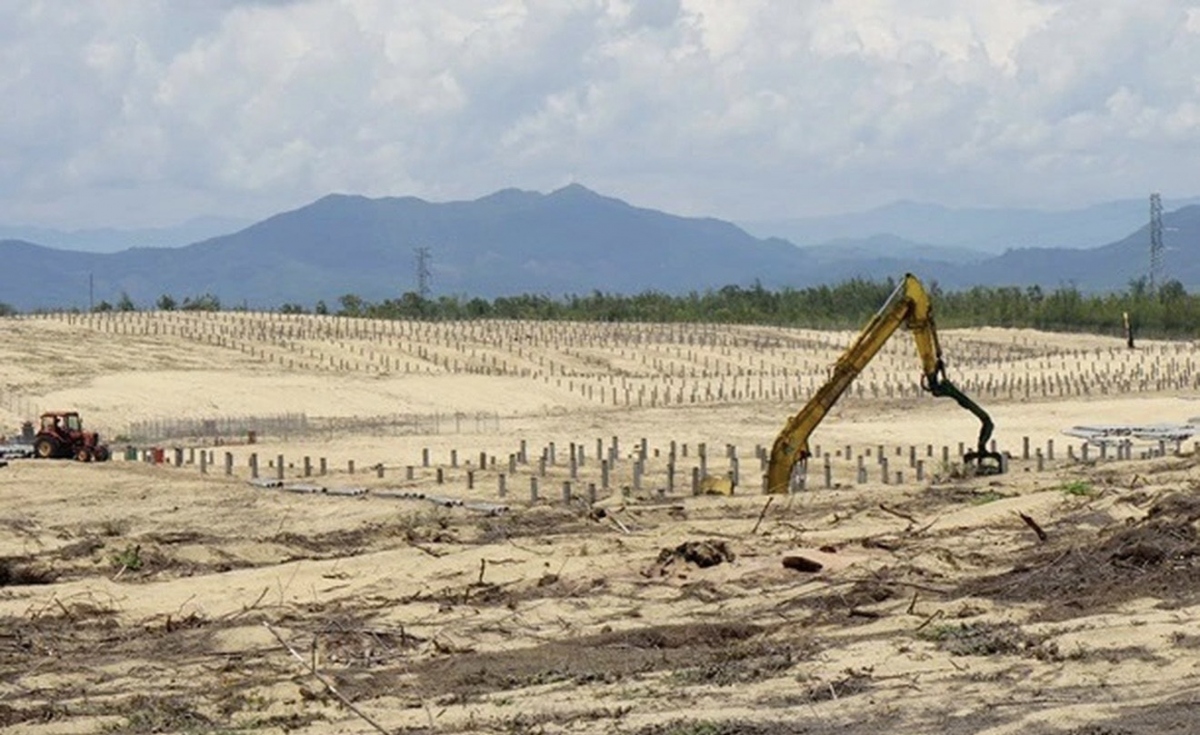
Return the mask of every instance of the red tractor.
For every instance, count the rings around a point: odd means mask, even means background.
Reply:
[[[111,456],[107,446],[99,443],[99,435],[94,432],[84,432],[78,412],[70,412],[47,412],[42,415],[39,429],[34,440],[34,452],[36,457],[44,459],[73,458],[79,461],[107,461]]]

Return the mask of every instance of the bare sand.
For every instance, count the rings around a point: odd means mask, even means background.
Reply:
[[[946,361],[995,419],[997,445],[1013,457],[1007,475],[963,478],[940,455],[974,441],[979,423],[952,403],[918,393],[913,347],[896,338],[811,438],[831,462],[831,488],[816,457],[802,494],[763,497],[758,457],[853,335],[769,328],[504,324],[404,325],[253,315],[138,314],[99,318],[0,319],[0,434],[44,408],[78,409],[106,437],[128,436],[137,422],[304,414],[309,428],[291,433],[148,440],[137,447],[166,447],[168,463],[20,461],[0,470],[0,726],[11,732],[484,732],[673,734],[874,732],[1099,733],[1195,732],[1200,556],[1197,458],[1189,441],[1159,457],[1154,442],[1137,442],[1131,458],[1078,459],[1082,445],[1061,431],[1076,424],[1181,423],[1197,415],[1196,345],[1147,342],[1131,353],[1115,338],[989,329],[945,333]],[[734,496],[692,495],[701,444],[708,474],[740,473]],[[249,485],[251,454],[267,479],[282,454],[285,482],[358,495],[290,491]],[[614,463],[604,488],[596,443]],[[880,445],[890,463],[887,485],[878,458]],[[584,450],[572,472],[571,444]],[[860,455],[870,475],[857,482]]]

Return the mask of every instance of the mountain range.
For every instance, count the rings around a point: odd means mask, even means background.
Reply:
[[[1083,290],[1120,290],[1147,271],[1149,224],[1125,224],[1098,247],[1054,246],[987,252],[995,244],[920,242],[890,232],[872,233],[879,216],[866,213],[860,230],[849,229],[850,217],[828,218],[825,233],[849,233],[827,240],[796,243],[781,237],[759,237],[730,222],[709,218],[683,217],[631,205],[575,184],[546,194],[508,189],[471,201],[433,203],[413,197],[372,198],[335,194],[232,232],[176,248],[134,247],[107,254],[64,250],[15,239],[0,241],[0,300],[22,310],[87,306],[102,299],[113,303],[125,292],[140,306],[149,307],[162,293],[181,298],[212,293],[228,306],[275,308],[288,301],[309,307],[319,299],[331,304],[348,292],[374,302],[416,290],[416,248],[428,249],[432,293],[490,298],[513,294],[634,293],[649,290],[677,293],[758,282],[769,288],[835,283],[853,277],[880,278],[909,271],[953,289],[977,285],[1073,285]],[[1200,287],[1200,205],[1188,204],[1164,215],[1167,274],[1190,290]],[[1096,208],[1094,215],[1103,220],[1110,209]]]
[[[180,224],[168,227],[133,229],[100,228],[65,231],[47,227],[0,225],[0,240],[20,240],[37,243],[51,248],[90,252],[116,252],[133,247],[178,247],[232,232],[252,223],[248,221],[226,217],[205,216],[194,218]]]
[[[961,248],[998,254],[1010,249],[1047,247],[1075,249],[1092,248],[1111,243],[1115,238],[1134,231],[1149,221],[1149,199],[1112,201],[1071,210],[1047,211],[1024,208],[975,208],[955,209],[933,204],[903,201],[864,211],[838,215],[738,223],[747,231],[760,236],[778,236],[800,244],[862,238],[871,235],[887,234],[907,241],[952,248]],[[1200,198],[1163,199],[1163,208],[1171,210],[1200,203]]]

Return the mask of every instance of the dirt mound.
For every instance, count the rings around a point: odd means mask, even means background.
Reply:
[[[1123,525],[1107,530],[1089,544],[1074,543],[1039,553],[1006,573],[968,582],[958,590],[964,594],[991,597],[998,600],[1044,603],[1042,617],[1059,619],[1108,608],[1133,599],[1152,597],[1169,607],[1188,604],[1200,598],[1195,579],[1200,566],[1200,537],[1194,523],[1200,516],[1200,500],[1177,495],[1164,498],[1149,509],[1145,518],[1131,525]]]

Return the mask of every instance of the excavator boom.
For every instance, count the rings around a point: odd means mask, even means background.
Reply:
[[[922,387],[936,397],[950,397],[979,418],[982,424],[976,450],[966,455],[965,460],[976,465],[980,473],[993,474],[1001,470],[1000,456],[986,447],[994,426],[986,412],[945,378],[945,368],[934,322],[930,298],[918,279],[907,273],[880,309],[862,330],[856,340],[836,362],[828,379],[801,410],[790,419],[775,441],[769,460],[767,491],[773,493],[788,493],[794,468],[810,456],[808,438],[856,377],[874,357],[896,330],[903,326],[912,331],[922,365]]]

